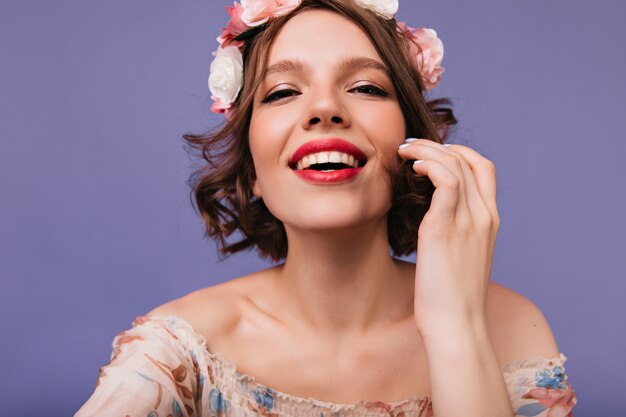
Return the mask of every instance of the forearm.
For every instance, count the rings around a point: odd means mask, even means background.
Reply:
[[[513,417],[514,413],[501,369],[497,360],[485,324],[465,324],[450,328],[441,328],[424,337],[427,352],[431,385],[431,393],[434,417]]]

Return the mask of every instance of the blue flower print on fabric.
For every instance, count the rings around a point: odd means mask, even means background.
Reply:
[[[529,389],[526,393],[521,396],[522,399],[532,399],[538,401],[528,404],[524,404],[515,411],[516,416],[532,417],[537,415],[572,417],[571,411],[577,403],[575,393],[566,381],[567,378],[563,366],[558,365],[550,369],[540,369],[535,372],[535,387]]]
[[[181,408],[179,404],[176,400],[173,400],[172,407],[172,412],[174,417],[183,417],[183,413]]]
[[[561,366],[557,366],[550,370],[541,370],[537,371],[536,376],[536,382],[538,387],[549,388],[558,388],[562,389],[566,388],[564,382],[564,368]]]
[[[195,351],[191,349],[187,349],[192,359],[193,366],[196,371],[197,392],[197,396],[203,392],[204,385],[207,377],[203,372],[199,370],[199,363]]]
[[[255,400],[258,404],[266,410],[269,411],[273,408],[273,401],[274,399],[271,393],[266,390],[262,390],[262,391],[255,389],[253,393]]]
[[[206,379],[206,375],[205,374],[201,372],[198,379],[197,383],[198,387],[197,386],[197,391],[199,394],[202,393],[205,383]]]
[[[229,407],[228,400],[225,399],[220,391],[216,389],[212,389],[209,394],[209,412],[211,416],[215,416],[224,415],[225,411]]]
[[[547,409],[538,403],[532,403],[523,406],[519,408],[515,413],[516,416],[530,417],[539,415]]]

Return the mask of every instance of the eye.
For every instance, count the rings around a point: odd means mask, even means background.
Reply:
[[[289,93],[298,93],[294,90],[290,89],[281,89],[269,95],[260,102],[264,103],[268,103],[274,101],[278,99],[288,97],[292,95]]]
[[[388,93],[381,89],[373,85],[363,85],[352,89],[351,91],[353,90],[357,90],[365,93],[365,94],[378,96],[385,97],[389,95]]]

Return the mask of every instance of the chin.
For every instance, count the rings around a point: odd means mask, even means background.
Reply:
[[[314,232],[326,232],[330,233],[334,232],[355,230],[367,225],[374,225],[381,221],[385,217],[389,210],[389,206],[376,207],[370,204],[369,206],[360,204],[340,205],[336,204],[312,204],[292,206],[283,213],[277,213],[280,220],[288,227],[298,230]]]

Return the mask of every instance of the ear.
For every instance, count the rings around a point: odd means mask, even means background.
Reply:
[[[254,181],[252,184],[252,189],[253,193],[257,198],[261,199],[262,197],[262,195],[257,181]]]
[[[248,176],[248,180],[251,187],[251,189],[254,195],[258,198],[262,198],[262,196],[260,188],[256,179],[256,175],[254,169],[251,169],[249,174]]]

